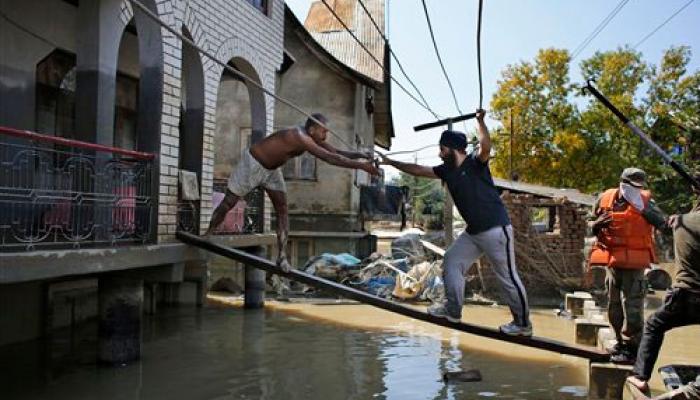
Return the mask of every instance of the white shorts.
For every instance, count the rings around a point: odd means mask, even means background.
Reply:
[[[252,155],[248,150],[242,156],[239,162],[234,168],[228,181],[228,190],[239,197],[243,197],[258,186],[262,187],[268,190],[286,192],[286,187],[281,169],[270,170],[261,165]]]

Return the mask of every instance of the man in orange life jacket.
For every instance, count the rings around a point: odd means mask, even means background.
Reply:
[[[666,228],[666,218],[653,202],[649,191],[643,190],[646,180],[646,172],[637,168],[626,168],[622,173],[620,187],[607,190],[599,197],[594,208],[597,218],[591,226],[597,240],[590,257],[590,265],[606,265],[606,287],[608,294],[608,317],[617,339],[616,347],[610,349],[612,362],[630,364],[635,361],[643,326],[643,304],[646,287],[644,270],[656,261],[653,239],[653,227],[660,229]]]

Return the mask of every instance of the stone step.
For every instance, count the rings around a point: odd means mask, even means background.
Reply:
[[[604,321],[595,321],[584,319],[577,319],[575,322],[576,326],[575,333],[575,340],[577,344],[592,346],[597,346],[598,330],[609,327],[608,323]]]
[[[592,300],[592,296],[586,292],[575,292],[573,293],[567,293],[565,297],[565,307],[566,311],[570,313],[574,317],[582,316],[584,309],[584,302]]]

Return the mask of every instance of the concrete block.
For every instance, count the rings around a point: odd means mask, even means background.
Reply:
[[[607,328],[609,326],[607,323],[603,322],[592,321],[584,319],[577,319],[575,322],[576,326],[575,339],[576,343],[584,345],[595,346],[597,345],[598,331],[603,328]]]
[[[589,385],[588,389],[589,400],[617,400],[623,397],[626,378],[632,374],[632,366],[620,365],[609,363],[591,363],[589,371]]]
[[[583,310],[584,302],[588,300],[592,300],[591,294],[584,292],[575,292],[566,294],[565,299],[565,308],[571,315],[575,317],[583,315]]]
[[[591,320],[603,321],[607,321],[607,310],[601,307],[594,307],[592,308],[588,308],[583,310],[583,318]]]

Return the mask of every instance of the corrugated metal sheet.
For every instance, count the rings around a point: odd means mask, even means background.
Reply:
[[[588,194],[582,193],[575,189],[559,188],[550,187],[522,182],[512,181],[497,178],[493,178],[495,184],[499,189],[510,190],[515,192],[526,193],[542,197],[554,198],[561,197],[565,197],[570,201],[577,204],[589,206],[593,207],[596,197]]]
[[[314,1],[305,22],[305,27],[322,46],[338,59],[350,67],[371,78],[380,82],[384,80],[382,69],[361,47],[343,27],[321,1]],[[357,0],[327,0],[328,3],[359,39],[381,64],[384,58],[384,42],[381,33],[377,31],[368,15],[362,8]],[[364,0],[365,5],[371,13],[380,28],[384,31],[384,0]]]
[[[320,1],[315,1],[311,6],[304,25],[309,32],[316,33],[345,30],[342,25],[329,11],[327,7]],[[357,5],[357,0],[327,0],[328,4],[348,26],[352,28],[355,24],[355,9]]]

